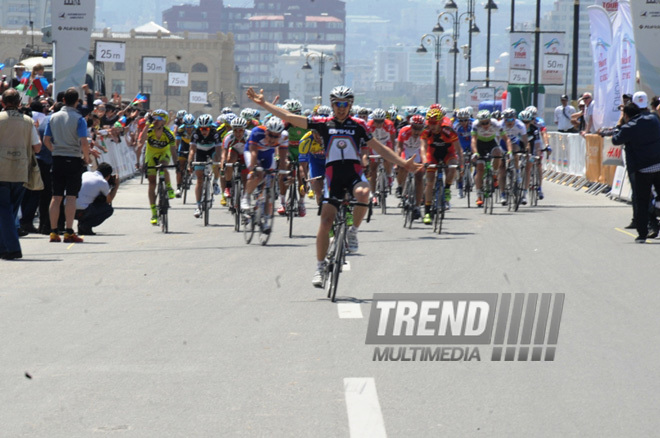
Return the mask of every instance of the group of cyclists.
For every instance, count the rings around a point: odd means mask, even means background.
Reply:
[[[415,182],[414,219],[422,219],[424,224],[431,224],[435,211],[431,208],[435,179],[423,175],[439,164],[445,164],[444,195],[446,209],[450,209],[451,187],[456,181],[459,197],[463,197],[463,175],[473,171],[477,207],[483,204],[482,182],[486,160],[491,160],[497,182],[505,183],[507,162],[514,162],[516,176],[523,188],[520,204],[526,204],[531,166],[536,165],[541,174],[541,160],[527,160],[527,173],[519,169],[519,152],[539,157],[550,152],[547,130],[535,107],[529,107],[517,114],[511,107],[501,111],[479,110],[474,118],[472,107],[447,112],[439,103],[427,108],[405,107],[401,113],[394,105],[387,110],[354,106],[354,93],[349,87],[339,86],[330,92],[330,105],[303,111],[300,101],[288,99],[281,105],[265,100],[263,93],[250,88],[247,97],[266,113],[262,121],[259,109],[245,108],[238,115],[226,107],[215,120],[209,113],[196,117],[181,110],[171,124],[166,110],[154,110],[139,137],[137,155],[143,158],[149,183],[148,192],[153,224],[159,223],[155,200],[156,176],[155,166],[177,160],[176,190],[172,187],[169,172],[164,172],[169,198],[180,197],[185,182],[182,176],[187,171],[194,171],[197,179],[195,190],[196,202],[195,217],[201,217],[203,167],[199,163],[213,163],[213,190],[224,207],[231,195],[234,165],[240,163],[243,191],[240,204],[242,211],[250,207],[250,196],[261,182],[267,170],[296,168],[298,177],[294,184],[300,191],[297,215],[306,216],[305,197],[314,198],[320,207],[320,223],[316,238],[317,267],[312,283],[321,288],[332,226],[339,205],[347,194],[356,201],[346,239],[348,252],[358,251],[358,231],[370,203],[377,206],[376,185],[377,160],[383,160],[389,191],[396,175],[398,197],[409,173],[413,173]],[[278,214],[285,214],[285,198],[287,187],[280,174]],[[503,205],[510,201],[503,190],[499,196]],[[545,197],[539,183],[538,199]],[[271,214],[275,206],[268,206],[267,213]]]

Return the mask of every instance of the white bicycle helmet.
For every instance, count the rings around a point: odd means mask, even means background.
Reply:
[[[339,100],[344,100],[348,101],[352,103],[354,100],[354,94],[352,89],[343,85],[333,88],[330,94],[330,101],[333,103]]]
[[[491,115],[490,111],[486,110],[481,110],[477,113],[477,117],[476,118],[480,121],[490,120],[491,119]]]
[[[328,116],[331,114],[332,110],[331,108],[325,105],[323,105],[317,108],[317,114],[323,116]]]
[[[383,109],[379,108],[378,108],[373,111],[372,116],[373,120],[380,121],[386,120],[385,119],[387,115],[386,113]]]
[[[242,117],[236,117],[231,121],[231,125],[232,129],[246,129],[248,124],[247,120]]]
[[[207,127],[211,127],[213,124],[213,120],[211,115],[209,114],[201,114],[197,120],[197,123],[198,127],[202,128]]]
[[[191,114],[187,114],[183,117],[182,121],[185,126],[190,127],[194,126],[195,122],[195,119],[193,115]]]
[[[284,129],[284,125],[281,119],[278,118],[273,116],[267,121],[265,125],[266,129],[270,132],[277,133],[281,133]]]
[[[284,109],[294,114],[301,114],[302,110],[302,106],[301,102],[295,99],[287,99],[284,103]]]

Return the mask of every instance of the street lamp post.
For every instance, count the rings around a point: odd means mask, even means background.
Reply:
[[[460,14],[458,12],[458,8],[454,0],[448,0],[444,7],[445,11],[438,15],[438,26],[441,19],[447,22],[451,21],[453,28],[453,47],[448,51],[454,55],[453,76],[453,93],[452,106],[456,109],[456,96],[457,74],[457,56],[459,52],[457,45],[460,34],[460,25],[462,19],[469,24],[468,31],[470,35],[470,39],[473,33],[478,33],[479,30],[474,23],[475,19],[472,11],[469,10]]]
[[[328,55],[321,51],[321,53],[311,52],[306,55],[306,59],[305,63],[302,67],[303,70],[311,70],[312,68],[309,61],[315,59],[318,61],[319,65],[320,89],[319,94],[319,105],[322,104],[323,94],[323,77],[325,69],[325,64],[326,60],[331,61],[336,61],[330,71],[337,72],[341,71],[341,68],[335,57],[331,55]]]
[[[472,20],[469,28],[468,35],[467,57],[468,59],[468,81],[471,81],[471,66],[472,44],[472,36],[480,33],[480,31],[476,24],[475,19],[475,0],[468,0],[467,11],[468,16]]]
[[[498,8],[493,0],[489,0],[485,7],[488,12],[487,29],[487,44],[486,67],[486,87],[490,87],[490,50],[491,28],[491,15],[492,11],[496,11]]]
[[[421,43],[415,52],[423,54],[428,52],[424,44],[425,40],[428,45],[434,42],[435,52],[436,75],[435,80],[435,103],[439,103],[439,64],[441,56],[441,42],[446,39],[449,40],[454,38],[449,35],[441,35],[445,31],[439,23],[434,28],[432,33],[424,34],[421,38]]]

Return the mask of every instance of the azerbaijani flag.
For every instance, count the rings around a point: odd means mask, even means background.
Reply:
[[[122,116],[115,122],[114,127],[118,128],[122,127],[120,128],[126,127],[127,120],[126,116]]]
[[[44,95],[49,84],[46,78],[40,77],[35,79],[28,89],[26,93],[28,96],[33,97],[40,96]]]
[[[131,105],[134,105],[138,103],[142,103],[147,101],[147,97],[144,95],[140,93],[138,93],[131,103]]]
[[[20,83],[16,88],[17,91],[24,91],[28,85],[31,74],[30,72],[24,72],[20,80]]]

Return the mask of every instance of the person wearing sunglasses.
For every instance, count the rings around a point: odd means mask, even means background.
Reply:
[[[416,163],[421,163],[422,131],[423,133],[425,120],[423,116],[419,115],[413,115],[410,120],[410,124],[401,128],[397,141],[397,153],[405,160],[414,157]],[[421,216],[420,206],[423,192],[423,178],[424,174],[421,172],[415,174],[415,187],[416,191],[415,196],[416,200],[415,209],[413,213],[413,220],[419,219]],[[398,185],[396,193],[399,198],[402,194],[402,189],[405,183],[408,173],[407,169],[399,169],[397,173],[397,179]]]
[[[255,171],[256,166],[265,169],[275,169],[277,162],[275,156],[277,150],[280,158],[279,169],[283,170],[288,167],[288,162],[287,158],[288,150],[288,133],[285,129],[284,121],[276,116],[271,116],[265,124],[252,129],[248,139],[248,144],[244,154],[246,165],[249,171],[245,192],[241,200],[241,209],[246,210],[250,208],[248,198],[254,191],[264,177],[264,171]],[[266,206],[266,214],[270,219],[273,207],[269,202]],[[266,220],[264,232],[269,232],[270,220]]]
[[[515,109],[511,108],[507,108],[502,113],[504,122],[503,125],[504,130],[509,139],[511,145],[511,149],[513,154],[524,151],[528,149],[527,132],[525,124],[521,121],[517,119]],[[517,155],[513,155],[517,178],[519,175],[519,159]],[[502,205],[507,205],[506,193],[503,191],[501,195]],[[521,202],[524,206],[526,203],[526,190],[524,190]]]
[[[456,133],[451,126],[451,121],[444,114],[443,109],[433,108],[427,112],[427,128],[422,134],[422,142],[421,153],[425,163],[430,164],[439,164],[441,161],[448,165],[456,165],[463,160],[462,150]],[[433,190],[435,183],[435,169],[428,169],[427,180],[425,190],[425,214],[423,220],[424,224],[430,225],[433,218],[431,214],[431,205],[433,197]],[[446,210],[450,209],[451,191],[451,186],[456,175],[456,168],[449,168],[446,170],[445,187]]]
[[[584,137],[586,134],[590,134],[595,132],[593,121],[593,112],[594,106],[592,94],[587,92],[583,94],[582,99],[585,105],[584,114],[585,125],[584,130],[580,131],[580,135]]]
[[[210,114],[204,114],[199,116],[196,123],[197,127],[190,141],[190,151],[188,159],[188,163],[197,162],[205,162],[209,158],[212,162],[214,156],[221,157],[222,142],[219,134],[215,128],[213,119]],[[204,178],[204,165],[194,166],[195,176],[197,177],[195,191],[197,206],[193,216],[200,218],[202,214],[202,209],[201,200]],[[219,170],[217,166],[213,166],[214,177],[213,184],[214,194],[217,195],[221,192],[218,184]]]
[[[326,156],[326,184],[331,198],[342,199],[347,191],[351,193],[359,203],[367,204],[369,195],[369,186],[362,174],[361,157],[361,148],[363,144],[382,155],[384,159],[405,168],[409,171],[416,172],[422,169],[421,164],[415,163],[413,158],[405,161],[371,135],[363,122],[349,116],[354,99],[353,89],[343,86],[339,86],[332,89],[330,97],[334,116],[317,120],[293,114],[264,100],[263,90],[257,93],[251,86],[247,91],[247,96],[258,105],[295,126],[305,129],[315,129],[323,140]],[[325,200],[322,205],[321,218],[316,241],[317,268],[312,281],[315,287],[322,287],[325,258],[329,243],[329,235],[338,207],[333,201]],[[351,252],[358,252],[358,229],[367,211],[367,207],[355,206],[353,214],[353,224],[347,234],[347,249]]]
[[[477,160],[477,171],[475,177],[475,186],[477,190],[477,197],[476,206],[483,206],[483,195],[482,188],[483,184],[484,162],[481,158],[489,154],[493,157],[493,169],[499,169],[499,181],[505,181],[505,169],[499,165],[504,152],[499,144],[499,140],[504,137],[507,150],[510,154],[511,150],[510,140],[497,120],[491,118],[491,113],[487,110],[482,110],[477,113],[476,121],[473,124],[471,133],[472,137],[471,149],[473,154]]]

